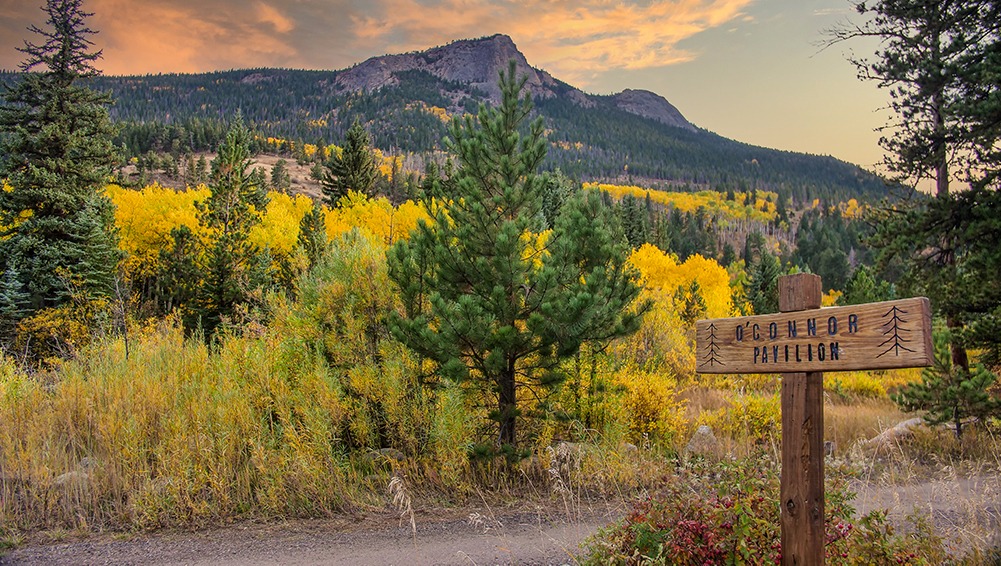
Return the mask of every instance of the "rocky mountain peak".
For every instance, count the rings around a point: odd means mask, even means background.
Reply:
[[[527,89],[536,98],[566,97],[576,105],[589,108],[595,106],[597,98],[558,81],[547,72],[533,68],[511,38],[503,33],[475,39],[463,39],[424,51],[374,57],[341,72],[336,76],[336,87],[341,91],[372,91],[399,85],[398,73],[415,70],[426,72],[443,80],[470,85],[486,93],[495,104],[500,101],[500,92],[497,85],[499,73],[508,69],[509,61],[515,60],[518,74],[528,76]],[[687,121],[679,111],[664,98],[652,92],[641,90],[627,90],[611,97],[613,104],[621,110],[658,121],[665,124],[694,131],[695,127]]]
[[[627,89],[613,96],[616,107],[627,112],[655,120],[662,123],[692,131],[697,129],[683,117],[680,111],[664,98],[656,93],[644,90]]]
[[[547,73],[532,68],[525,57],[517,48],[513,40],[508,35],[498,34],[489,37],[461,40],[420,52],[373,57],[339,74],[335,82],[340,90],[359,90],[370,91],[399,84],[395,74],[404,71],[417,70],[426,72],[444,80],[468,84],[489,94],[492,100],[499,101],[500,94],[497,84],[499,72],[507,70],[509,60],[515,60],[517,67],[517,73],[528,75],[528,87],[534,96],[549,97],[555,94],[550,90],[557,82]]]

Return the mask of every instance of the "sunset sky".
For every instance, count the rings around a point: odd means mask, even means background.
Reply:
[[[822,31],[855,14],[846,0],[450,0],[84,0],[84,9],[95,14],[90,22],[105,56],[99,65],[107,75],[205,71],[255,67],[341,69],[376,55],[424,49],[459,39],[504,33],[510,35],[532,65],[588,92],[604,94],[630,88],[651,90],[669,99],[692,123],[731,138],[769,147],[833,156],[871,168],[882,158],[874,129],[888,117],[877,109],[885,104],[888,94],[858,80],[844,56],[849,46],[861,55],[873,52],[873,44],[838,46],[821,51]],[[28,25],[44,25],[43,0],[0,0],[0,68],[15,69],[23,55],[14,49],[29,37]]]

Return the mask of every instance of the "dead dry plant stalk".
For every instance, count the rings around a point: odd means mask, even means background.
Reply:
[[[412,505],[412,500],[407,490],[406,484],[403,478],[398,475],[394,475],[391,479],[388,486],[393,504],[400,513],[400,524],[402,527],[404,520],[409,519],[413,540],[416,547],[416,525],[415,516]]]
[[[579,521],[581,517],[581,492],[582,486],[573,480],[580,478],[582,456],[580,446],[566,442],[561,442],[555,448],[547,447],[550,462],[548,470],[553,490],[562,500],[569,521]]]

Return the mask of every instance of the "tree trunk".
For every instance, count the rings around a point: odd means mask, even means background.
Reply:
[[[949,193],[949,176],[948,157],[946,143],[946,128],[944,114],[945,102],[943,90],[939,89],[933,95],[933,108],[935,139],[934,149],[937,163],[936,174],[936,198],[945,198]],[[950,348],[953,370],[959,369],[965,372],[969,370],[969,362],[966,350],[956,339],[956,331],[962,329],[963,324],[951,314],[946,316],[946,324],[952,335],[950,343]],[[933,60],[938,61],[940,57],[938,42],[934,44]],[[955,264],[955,255],[950,255],[947,260],[950,266]],[[960,433],[960,426],[957,418],[957,437]]]
[[[500,431],[499,440],[501,445],[516,445],[515,423],[516,413],[516,397],[515,364],[516,360],[511,357],[500,377],[499,390],[499,406]]]

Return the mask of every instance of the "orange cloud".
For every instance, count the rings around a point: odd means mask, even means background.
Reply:
[[[364,2],[346,0],[86,0],[84,8],[95,14],[90,24],[100,32],[94,39],[106,58],[99,64],[108,74],[137,74],[161,72],[196,72],[224,69],[269,66],[340,69],[374,55],[423,49],[455,40],[504,33],[511,36],[533,64],[582,87],[597,74],[612,69],[637,69],[657,67],[691,60],[697,55],[684,48],[682,41],[710,28],[741,23],[752,0],[375,0]],[[0,64],[11,68],[21,56],[13,49],[27,35],[23,30],[30,24],[42,25],[42,11],[26,7],[26,0],[0,0],[0,14],[12,16],[0,22],[1,47]]]
[[[269,24],[277,33],[287,34],[295,29],[295,22],[286,16],[277,9],[270,5],[263,2],[258,2],[256,8],[258,20],[263,23]]]
[[[250,11],[241,2],[210,6],[195,2],[148,2],[132,0],[90,0],[87,9],[95,13],[93,27],[101,31],[94,39],[96,44],[104,49],[105,58],[101,65],[107,74],[138,74],[152,72],[196,72],[210,70],[286,64],[297,59],[297,51],[285,41],[282,35],[294,29],[294,23],[268,4],[259,1]]]
[[[419,49],[458,38],[499,33],[511,35],[532,64],[550,71],[558,77],[585,84],[595,73],[612,69],[637,69],[664,66],[692,60],[696,55],[678,46],[681,42],[701,32],[746,17],[743,11],[754,0],[682,0],[655,2],[621,2],[605,0],[532,0],[517,2],[478,0],[441,0],[432,10],[418,0],[383,0],[380,23],[383,33],[376,35],[366,34],[365,38],[398,37],[391,46],[398,52]]]

